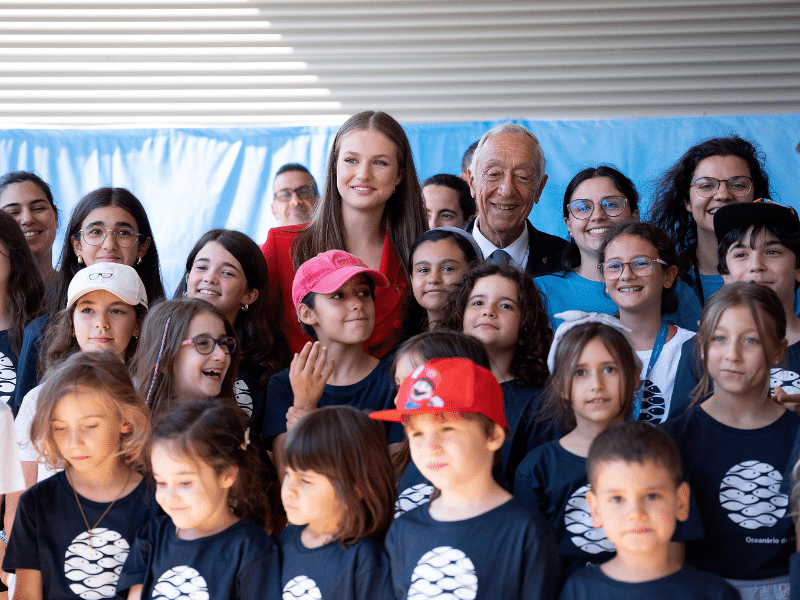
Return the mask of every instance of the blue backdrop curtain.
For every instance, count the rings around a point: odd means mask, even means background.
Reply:
[[[60,212],[61,237],[73,206],[86,193],[100,186],[127,187],[142,201],[148,213],[160,253],[165,284],[170,293],[181,278],[186,255],[200,234],[213,227],[239,228],[261,244],[275,221],[270,209],[272,180],[277,169],[288,161],[306,164],[322,188],[329,149],[338,127],[249,127],[245,128],[76,130],[6,130],[0,133],[0,169],[4,172],[17,169],[34,170],[50,183]],[[646,211],[654,180],[693,144],[710,137],[737,134],[755,142],[764,154],[776,201],[800,208],[797,179],[799,171],[800,114],[642,119],[566,121],[519,121],[538,136],[547,160],[548,182],[538,206],[534,207],[531,219],[540,229],[566,237],[560,206],[564,189],[571,178],[582,167],[611,164],[630,177],[638,187]],[[420,179],[438,173],[460,174],[460,160],[465,149],[499,121],[405,125]],[[56,249],[60,248],[63,237],[57,238]]]

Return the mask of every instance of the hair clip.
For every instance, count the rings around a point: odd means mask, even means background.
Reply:
[[[171,317],[166,320],[164,331],[162,337],[161,343],[154,369],[153,375],[149,389],[146,398],[146,405],[150,406],[150,399],[155,383],[159,367],[160,362],[164,348],[166,337],[168,331],[168,327],[170,323]]]

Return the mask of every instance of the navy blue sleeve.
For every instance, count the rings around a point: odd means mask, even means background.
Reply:
[[[262,431],[262,438],[266,443],[267,448],[271,447],[272,440],[278,435],[286,432],[286,413],[293,404],[293,394],[289,378],[289,370],[285,369],[271,377],[268,384]]]
[[[33,320],[25,327],[22,346],[17,368],[17,382],[14,394],[9,403],[16,411],[21,404],[26,394],[39,384],[39,361],[44,333],[49,317],[47,314]]]
[[[38,529],[36,519],[35,498],[29,489],[21,497],[18,506],[3,563],[2,568],[5,572],[13,573],[18,569],[43,570],[39,559],[38,536]]]
[[[692,400],[692,391],[698,383],[702,375],[702,365],[698,358],[696,350],[696,338],[692,337],[681,346],[681,354],[675,378],[669,413],[667,420],[681,416],[685,412]]]
[[[236,578],[237,596],[238,600],[249,600],[257,598],[261,600],[281,600],[281,572],[278,548],[274,543],[270,548],[264,553],[247,565],[242,567]]]
[[[152,546],[151,542],[140,535],[145,535],[151,526],[147,524],[138,533],[132,545],[129,553],[124,563],[116,585],[116,592],[119,594],[127,590],[136,585],[143,584],[149,563],[152,550]]]
[[[389,560],[383,548],[379,543],[373,544],[362,544],[359,548],[359,555],[357,559],[358,568],[355,574],[355,596],[354,600],[393,600],[394,594],[391,583]]]

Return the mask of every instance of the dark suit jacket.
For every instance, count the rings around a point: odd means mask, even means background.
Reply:
[[[529,235],[529,256],[526,269],[532,276],[560,271],[562,270],[561,261],[563,254],[569,246],[568,242],[562,238],[537,230],[530,221],[526,221]],[[467,232],[472,233],[476,221],[474,218],[465,228]]]

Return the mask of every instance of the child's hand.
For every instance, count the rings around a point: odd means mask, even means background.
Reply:
[[[773,399],[778,403],[795,412],[800,412],[800,394],[787,394],[780,386],[776,386],[773,390]]]
[[[305,410],[294,406],[290,407],[286,414],[287,424],[287,433],[298,420],[307,414],[313,412],[313,410]]]
[[[294,397],[293,406],[307,411],[315,409],[322,395],[325,386],[333,371],[334,361],[327,358],[327,349],[318,342],[307,342],[300,353],[293,356],[289,371],[289,378]]]

